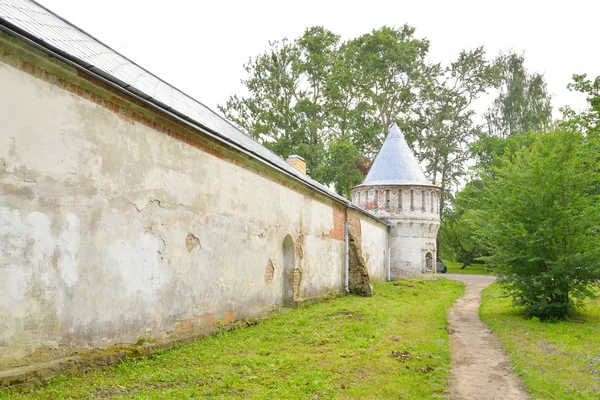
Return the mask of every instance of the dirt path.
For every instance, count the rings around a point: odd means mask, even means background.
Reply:
[[[505,354],[496,337],[487,326],[479,319],[478,310],[481,303],[481,291],[494,281],[494,277],[478,275],[470,275],[448,274],[448,278],[464,282],[466,286],[466,292],[449,311],[448,315],[452,360],[451,365],[450,392],[452,400],[514,400],[527,399],[528,396],[520,379],[512,370],[510,361]]]

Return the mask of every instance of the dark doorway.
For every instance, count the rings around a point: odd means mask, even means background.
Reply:
[[[426,255],[426,270],[431,271],[429,270],[433,270],[433,262],[432,253],[428,252]]]

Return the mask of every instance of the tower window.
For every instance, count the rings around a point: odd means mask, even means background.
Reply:
[[[402,189],[399,189],[398,192],[398,210],[402,210],[403,209],[402,200]]]
[[[433,259],[431,251],[426,254],[425,261],[425,266],[426,270],[430,271],[433,270]]]
[[[373,208],[377,211],[379,209],[378,204],[379,206],[378,202],[379,198],[378,194],[378,190],[375,190],[375,208]]]
[[[414,190],[411,189],[410,194],[410,210],[413,211],[414,209]]]
[[[426,210],[426,193],[423,189],[421,192],[422,204],[422,212],[425,212]]]
[[[386,190],[386,211],[390,211],[390,195],[389,190]]]
[[[430,209],[432,214],[434,211],[434,192],[431,192],[431,207]]]

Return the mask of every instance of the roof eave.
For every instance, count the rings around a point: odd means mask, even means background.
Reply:
[[[352,190],[363,187],[391,186],[410,186],[429,187],[441,189],[440,186],[426,182],[410,181],[401,182],[393,181],[377,181],[370,183],[363,183],[349,189]]]

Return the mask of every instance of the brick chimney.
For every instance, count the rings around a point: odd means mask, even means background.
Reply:
[[[305,160],[301,157],[297,155],[290,155],[287,160],[288,165],[289,164],[299,171],[304,174],[306,174],[306,164]]]

